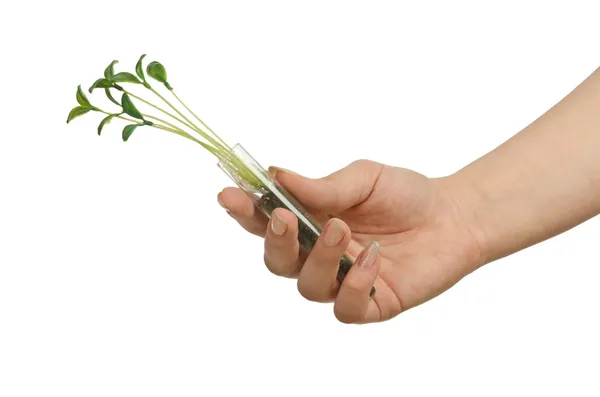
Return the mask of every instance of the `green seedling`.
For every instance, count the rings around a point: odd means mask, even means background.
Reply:
[[[105,127],[115,119],[129,122],[122,128],[122,141],[127,142],[136,130],[143,127],[154,128],[178,135],[198,144],[222,162],[232,167],[245,182],[257,188],[262,188],[262,182],[235,157],[231,153],[231,147],[222,139],[181,100],[167,79],[167,73],[165,67],[158,61],[149,62],[144,71],[144,54],[139,59],[135,67],[135,74],[128,72],[115,73],[115,65],[119,62],[115,59],[105,68],[103,77],[96,80],[89,89],[90,96],[95,90],[102,89],[110,102],[119,108],[115,111],[108,111],[93,105],[79,85],[76,94],[76,98],[78,105],[71,110],[67,118],[67,123],[90,112],[94,112],[104,116],[100,121],[97,130],[99,136]],[[131,92],[123,86],[127,84],[140,85],[147,89],[151,95],[158,99],[160,106],[141,96]],[[145,74],[164,86],[169,93],[175,100],[176,106],[151,85]],[[134,102],[138,101],[148,106],[156,113],[148,114],[140,112]],[[120,101],[113,96],[113,92],[121,93]]]
[[[284,188],[273,181],[266,186],[259,177],[268,178],[265,170],[258,166],[247,165],[252,163],[234,154],[231,147],[210,128],[181,100],[168,80],[165,67],[157,61],[150,62],[144,70],[143,62],[146,55],[142,55],[136,65],[135,74],[127,72],[115,73],[116,60],[110,63],[104,71],[104,76],[96,80],[89,89],[90,95],[96,90],[102,89],[109,101],[119,109],[115,111],[107,111],[93,105],[79,85],[76,94],[77,106],[69,112],[67,123],[92,111],[103,116],[97,128],[99,136],[110,122],[116,119],[128,122],[122,129],[122,140],[126,142],[139,128],[154,128],[181,136],[199,145],[217,158],[219,163],[243,190],[254,198],[256,206],[269,217],[275,208],[285,208],[299,214],[298,235],[299,244],[305,252],[310,252],[316,243],[322,229],[290,194]],[[141,96],[135,94],[123,87],[127,84],[142,86],[150,92],[154,100],[158,99],[160,106]],[[341,282],[352,265],[352,260],[345,254],[340,261],[337,278]],[[151,85],[147,76],[161,84],[174,99],[176,106]],[[144,104],[154,111],[154,114],[141,113],[135,102]],[[120,101],[113,96],[113,92],[120,93]],[[374,286],[371,290],[371,297],[375,292]]]

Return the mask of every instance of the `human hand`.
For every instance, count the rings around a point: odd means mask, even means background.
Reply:
[[[294,214],[286,209],[280,208],[274,210],[270,220],[257,208],[242,190],[233,187],[224,189],[218,196],[218,201],[241,226],[251,233],[264,238],[264,260],[268,269],[276,275],[298,279],[297,284],[300,294],[309,300],[319,302],[334,302],[334,315],[343,323],[367,323],[387,320],[442,293],[479,266],[482,256],[480,248],[466,220],[468,208],[464,205],[459,191],[450,178],[431,179],[410,170],[383,165],[372,161],[360,160],[324,178],[310,179],[282,169],[271,167],[269,171],[325,228],[309,255],[300,249],[298,242],[298,222]],[[344,252],[355,262],[342,283],[336,280],[339,262]],[[368,294],[373,284],[377,292],[371,299]]]

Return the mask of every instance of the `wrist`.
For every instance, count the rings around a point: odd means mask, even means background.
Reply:
[[[465,236],[465,249],[469,251],[469,263],[467,264],[469,272],[473,271],[491,261],[492,256],[490,252],[490,243],[479,211],[482,206],[484,196],[477,188],[460,173],[456,173],[438,179],[442,190],[451,203],[453,213],[452,217],[457,229]]]

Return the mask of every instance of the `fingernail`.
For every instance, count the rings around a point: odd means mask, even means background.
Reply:
[[[287,224],[275,211],[273,212],[272,213],[271,224],[271,228],[273,232],[277,235],[281,236],[282,235],[286,232],[287,228]]]
[[[379,244],[373,240],[367,247],[364,252],[361,258],[357,262],[357,266],[362,269],[370,269],[374,265],[379,253]]]
[[[273,177],[275,177],[278,172],[282,172],[290,174],[298,175],[297,173],[286,169],[274,166],[270,166],[268,170],[269,174]]]
[[[345,232],[344,230],[337,220],[332,220],[328,225],[324,233],[324,242],[326,246],[331,247],[337,246],[342,240],[344,238]]]

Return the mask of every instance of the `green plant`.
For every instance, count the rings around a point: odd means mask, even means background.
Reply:
[[[67,123],[80,116],[92,111],[105,115],[97,129],[99,136],[106,125],[116,118],[131,123],[124,126],[122,133],[122,141],[128,141],[137,128],[146,127],[157,128],[183,137],[200,145],[219,160],[219,165],[253,201],[258,208],[269,217],[275,208],[285,208],[293,212],[298,218],[298,238],[301,248],[308,252],[312,250],[323,229],[292,195],[268,176],[266,171],[238,144],[233,149],[228,145],[193,112],[177,95],[172,86],[168,81],[166,69],[161,63],[154,61],[147,65],[145,75],[143,64],[146,55],[142,55],[136,65],[134,74],[127,72],[115,73],[114,68],[117,61],[111,62],[104,71],[104,77],[97,79],[88,90],[91,95],[95,89],[103,89],[106,96],[120,110],[113,112],[109,112],[92,105],[80,85],[77,89],[76,98],[79,105],[72,109],[67,118]],[[124,88],[121,84],[141,85],[166,105],[167,110]],[[161,84],[183,109],[179,109],[147,82],[146,74]],[[352,265],[352,260],[345,254],[339,263],[338,280],[342,281]],[[152,110],[160,112],[160,116],[169,120],[141,112],[133,101],[139,101]],[[121,100],[117,101],[110,90],[115,90],[121,93]],[[371,290],[371,297],[375,292],[374,286]]]
[[[222,162],[232,167],[243,180],[258,189],[262,188],[262,182],[235,157],[231,153],[231,147],[222,139],[180,99],[167,79],[167,73],[165,67],[157,61],[150,62],[144,70],[143,64],[146,53],[139,58],[135,68],[135,74],[127,72],[114,73],[117,60],[112,61],[104,71],[104,76],[96,80],[89,89],[90,94],[99,89],[103,89],[106,96],[119,110],[110,112],[93,105],[79,85],[76,94],[78,105],[71,110],[67,118],[67,123],[89,112],[96,112],[106,116],[100,121],[97,130],[99,136],[103,130],[113,119],[123,120],[129,122],[122,130],[122,139],[126,142],[139,127],[150,127],[169,132],[183,137],[200,145]],[[155,96],[166,109],[124,88],[123,84],[130,84],[142,86]],[[146,74],[150,77],[163,85],[175,100],[180,109],[166,98],[149,83]],[[154,111],[159,111],[162,118],[155,115],[140,112],[134,101],[139,101]],[[119,102],[113,95],[114,90],[122,94]]]

